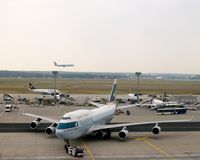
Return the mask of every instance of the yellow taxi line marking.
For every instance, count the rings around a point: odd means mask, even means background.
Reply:
[[[86,144],[82,138],[81,141],[87,151],[89,155],[92,160],[96,160],[95,159],[89,148]]]
[[[141,137],[134,139],[137,141],[146,140],[144,139],[149,139],[149,137]]]
[[[150,146],[158,151],[164,155],[168,157],[172,160],[176,160],[174,157],[160,148],[156,146],[146,139],[143,139],[144,142]]]

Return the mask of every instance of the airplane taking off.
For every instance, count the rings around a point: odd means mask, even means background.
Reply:
[[[57,64],[54,60],[54,66],[61,67],[73,67],[75,65],[71,64]]]
[[[151,124],[155,125],[152,129],[152,133],[154,134],[158,134],[162,131],[159,125],[161,123],[169,123],[180,122],[191,121],[189,120],[180,120],[158,121],[149,122],[133,123],[121,123],[109,124],[109,123],[113,118],[114,115],[118,109],[122,109],[130,107],[137,106],[138,105],[118,106],[115,102],[116,94],[117,80],[115,80],[112,89],[108,104],[105,105],[91,102],[94,105],[98,107],[96,108],[91,110],[85,109],[78,110],[70,112],[64,114],[60,121],[55,120],[50,118],[40,116],[28,113],[22,113],[23,115],[30,116],[36,118],[35,120],[30,123],[30,127],[33,129],[37,128],[39,125],[41,120],[45,120],[51,122],[52,124],[51,126],[47,127],[45,131],[47,135],[51,135],[56,134],[57,137],[60,138],[64,139],[67,143],[68,145],[69,140],[72,140],[77,139],[86,135],[95,134],[99,137],[103,137],[103,132],[104,134],[105,132],[104,137],[109,138],[111,137],[111,129],[119,129],[119,133],[118,135],[121,140],[128,138],[128,127],[145,124]]]

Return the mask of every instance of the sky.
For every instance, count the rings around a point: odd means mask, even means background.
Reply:
[[[54,70],[86,72],[134,72],[138,71],[147,73],[151,72],[156,73],[189,73],[200,74],[200,0],[0,0],[0,70],[50,71]],[[72,68],[55,68],[52,61],[62,64],[66,64],[70,63],[76,65]]]

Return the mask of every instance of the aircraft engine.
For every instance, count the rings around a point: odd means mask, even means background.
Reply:
[[[159,134],[161,132],[161,128],[157,125],[152,128],[152,133],[155,134]]]
[[[30,125],[31,129],[35,129],[39,126],[40,122],[42,119],[41,118],[37,118],[37,119],[31,122]]]
[[[48,135],[51,135],[55,134],[57,124],[53,123],[53,124],[45,129],[45,133]]]
[[[128,130],[124,129],[123,129],[119,132],[118,137],[119,135],[119,139],[124,140],[127,138],[128,138]]]

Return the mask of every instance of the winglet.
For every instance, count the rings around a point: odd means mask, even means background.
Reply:
[[[115,79],[112,87],[111,94],[109,100],[109,102],[114,102],[116,97],[117,85],[117,79]]]

